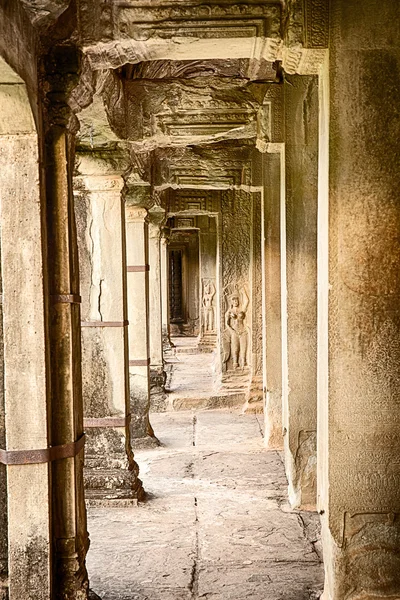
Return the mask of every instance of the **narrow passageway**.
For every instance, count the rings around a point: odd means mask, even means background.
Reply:
[[[217,349],[206,351],[202,350],[197,338],[193,337],[174,337],[173,342],[175,347],[172,353],[166,357],[165,366],[167,373],[167,379],[166,388],[168,392],[167,399],[167,405],[169,409],[176,410],[189,409],[239,407],[244,405],[246,397],[246,392],[249,384],[245,377],[241,377],[241,370],[229,377],[225,375],[223,384],[220,376],[216,371],[217,358],[216,357]]]
[[[213,395],[214,381],[215,376],[213,367],[214,357],[212,353],[199,352],[197,338],[191,337],[174,337],[173,342],[175,346],[173,353],[166,358],[168,401],[169,407],[175,409],[203,407]]]
[[[187,600],[198,598],[213,600],[307,600],[319,598],[322,590],[323,572],[319,552],[317,514],[291,512],[286,501],[286,482],[281,458],[277,452],[264,450],[260,421],[256,415],[242,415],[232,410],[168,412],[152,415],[152,421],[163,447],[136,453],[144,485],[149,495],[147,503],[131,508],[89,509],[89,527],[91,534],[91,548],[88,557],[92,589],[104,600]]]

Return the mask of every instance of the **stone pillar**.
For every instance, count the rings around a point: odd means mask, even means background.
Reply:
[[[149,418],[150,400],[149,311],[149,273],[148,250],[148,223],[147,210],[140,206],[132,205],[130,202],[135,192],[133,187],[126,195],[126,237],[128,296],[129,344],[129,360],[132,442],[134,446],[152,445],[157,443]]]
[[[50,446],[49,419],[49,396],[46,384],[47,354],[47,340],[45,305],[47,301],[44,280],[43,236],[42,213],[44,209],[39,184],[39,164],[38,141],[25,87],[20,79],[10,70],[10,85],[0,85],[0,109],[3,116],[0,129],[0,186],[1,208],[0,216],[2,295],[2,313],[1,326],[4,333],[4,356],[2,339],[2,367],[4,362],[4,382],[0,389],[4,396],[0,401],[0,598],[35,600],[51,600],[52,572],[51,564],[53,548],[51,511],[52,495],[50,474],[51,466],[43,451]],[[7,114],[14,115],[16,101],[19,107],[18,119],[3,120]],[[28,464],[22,464],[27,456],[20,456],[20,451],[33,451]],[[10,586],[7,591],[7,559]],[[9,68],[0,60],[2,69]]]
[[[245,397],[249,384],[251,375],[252,347],[252,340],[251,275],[250,270],[251,262],[252,201],[250,193],[240,190],[229,190],[221,192],[221,236],[219,257],[221,264],[221,290],[220,301],[221,343],[222,383],[236,390]],[[241,336],[231,330],[232,325],[235,330],[239,326]]]
[[[318,86],[316,77],[288,76],[285,88],[286,174],[286,279],[282,282],[287,292],[287,347],[282,349],[287,352],[287,385],[284,401],[286,408],[284,415],[285,447],[285,463],[289,486],[289,501],[294,508],[315,509],[316,498],[317,367],[317,207],[318,185]]]
[[[80,155],[79,172],[89,171],[98,173],[75,177],[75,210],[77,221],[82,304],[82,370],[83,380],[84,422],[87,438],[85,469],[86,498],[92,504],[122,505],[142,499],[144,494],[138,474],[139,469],[133,457],[130,438],[130,411],[128,349],[127,286],[125,240],[125,212],[121,192],[124,183],[120,174],[113,172],[112,166],[104,161],[87,160]]]
[[[83,483],[83,446],[78,443],[84,440],[81,362],[81,341],[79,281],[79,271],[72,185],[73,153],[73,140],[61,124],[51,124],[46,137],[46,189],[48,209],[48,274],[50,298],[50,312],[49,325],[50,341],[51,429],[51,445],[55,446],[75,444],[75,450],[66,459],[53,461],[51,477],[53,482],[52,511],[54,551],[54,581],[56,598],[76,600],[86,598],[88,585],[85,564],[85,557],[89,544],[87,530]]]
[[[399,15],[398,4],[388,0],[364,4],[361,11],[358,0],[334,0],[332,4],[329,58],[321,71],[320,113],[321,123],[320,146],[319,249],[319,362],[318,482],[319,508],[321,513],[326,578],[324,600],[395,599],[400,597],[400,462],[399,458],[400,438],[400,209],[399,118],[398,91],[400,87],[400,48],[398,42]]]
[[[168,251],[169,237],[169,228],[164,227],[161,231],[161,293],[162,315],[162,329],[163,349],[163,353],[170,352],[174,346],[170,337],[170,326],[169,303],[169,255]]]
[[[155,206],[148,211],[149,221],[149,307],[150,347],[150,400],[151,410],[155,412],[165,411],[165,387],[166,374],[164,370],[163,351],[162,313],[161,284],[161,231],[160,227],[165,218],[165,210],[158,206]]]
[[[217,227],[215,217],[203,216],[197,216],[197,222],[199,229],[200,245],[200,278],[201,300],[200,317],[201,321],[200,330],[200,338],[198,347],[203,352],[211,352],[216,348],[217,334],[217,310],[218,300],[216,270],[217,268]]]
[[[264,408],[263,387],[263,354],[262,349],[263,327],[262,294],[262,275],[261,252],[261,192],[254,192],[252,195],[252,217],[251,240],[251,275],[252,319],[251,360],[251,377],[249,387],[246,396],[246,402],[243,410],[247,413],[263,413]]]
[[[263,351],[264,359],[263,363],[265,406],[264,410],[265,420],[265,443],[268,448],[283,450],[282,421],[282,349],[281,330],[282,326],[281,313],[281,264],[280,241],[280,213],[281,195],[284,190],[284,161],[283,144],[277,144],[274,148],[275,152],[263,154],[263,209],[262,213],[263,235],[263,249],[262,253],[263,265],[263,311],[264,319],[263,326],[264,338]]]
[[[0,462],[0,600],[6,600],[8,591],[8,530],[7,507],[7,477],[6,466]],[[1,246],[0,249],[0,448],[6,448],[5,418],[4,367],[4,340],[3,317],[3,292],[1,270]]]

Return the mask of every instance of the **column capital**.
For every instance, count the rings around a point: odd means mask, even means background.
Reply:
[[[95,175],[79,175],[74,178],[74,194],[78,193],[82,191],[97,192],[108,192],[121,194],[121,192],[124,186],[124,181],[121,175],[115,174],[110,174],[106,175],[100,174]]]
[[[134,206],[126,205],[125,210],[126,222],[144,222],[142,223],[148,222],[148,212],[146,208],[138,206]]]
[[[152,202],[152,189],[150,183],[143,181],[136,181],[132,183],[128,180],[126,182],[124,194],[125,198],[125,202],[127,206],[138,207],[142,207],[147,209],[151,206]]]
[[[151,238],[160,238],[161,234],[161,226],[165,219],[166,212],[161,206],[155,205],[148,211],[149,227],[149,234]]]

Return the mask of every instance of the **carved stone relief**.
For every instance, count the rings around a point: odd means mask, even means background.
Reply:
[[[215,280],[211,279],[203,279],[202,284],[202,301],[203,323],[202,325],[203,333],[215,333],[215,299],[216,293]]]
[[[247,324],[247,312],[249,304],[249,298],[245,289],[235,286],[229,286],[224,291],[224,298],[227,309],[224,316],[225,326],[223,334],[223,359],[224,371],[240,369],[243,370],[249,365],[249,350],[251,346],[251,336],[250,329]]]
[[[248,193],[240,191],[222,191],[221,196],[222,201],[221,212],[220,248],[221,254],[222,286],[223,292],[221,296],[221,327],[222,335],[221,360],[223,372],[237,371],[241,373],[251,365],[251,312],[249,288],[249,275],[251,251],[251,197]]]

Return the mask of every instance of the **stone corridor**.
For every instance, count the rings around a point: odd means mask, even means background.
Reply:
[[[93,508],[89,510],[89,529],[91,533],[91,547],[87,559],[91,577],[91,588],[104,600],[188,600],[196,598],[211,600],[306,600],[319,598],[324,583],[318,536],[318,518],[316,514],[290,511],[286,498],[287,481],[279,452],[265,450],[262,434],[262,420],[255,415],[243,415],[233,410],[161,412],[152,416],[152,423],[162,443],[160,448],[136,452],[144,485],[149,495],[147,503],[131,508]]]

